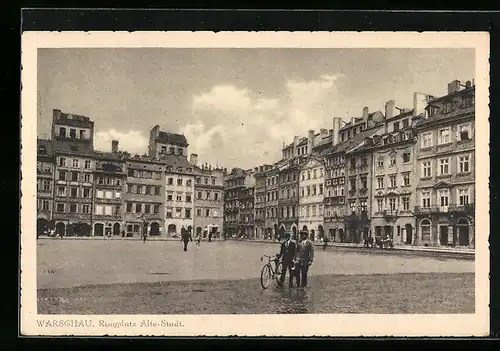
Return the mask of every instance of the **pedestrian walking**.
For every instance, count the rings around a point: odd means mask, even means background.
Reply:
[[[145,243],[147,239],[147,230],[143,230],[143,243]]]
[[[302,231],[300,235],[302,240],[299,244],[298,253],[298,259],[297,280],[297,285],[301,287],[307,287],[308,279],[308,273],[310,265],[312,265],[314,257],[314,247],[312,242],[308,237],[308,231]]]
[[[184,244],[184,246],[183,250],[186,251],[187,251],[187,249],[189,241],[193,241],[192,238],[191,233],[183,228],[181,231],[181,242],[185,243]]]
[[[211,242],[212,240],[212,233],[210,232],[208,236],[208,242]]]
[[[196,245],[199,246],[200,246],[201,240],[201,233],[198,233],[197,236],[197,240]]]
[[[289,273],[289,288],[293,287],[294,269],[294,261],[296,254],[296,244],[290,239],[290,235],[288,232],[285,236],[285,241],[281,245],[280,253],[277,256],[277,258],[282,260],[282,269],[280,278],[279,282],[279,286],[283,286],[287,270]]]

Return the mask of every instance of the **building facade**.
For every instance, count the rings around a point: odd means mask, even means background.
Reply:
[[[165,210],[165,178],[166,164],[152,158],[143,156],[136,155],[126,157],[126,187],[123,196],[125,210],[124,219],[127,236],[140,236],[146,233],[153,236],[158,236],[165,232],[162,226],[164,222]]]
[[[325,179],[324,174],[325,170],[323,158],[313,155],[306,159],[300,168],[299,183],[299,196],[298,219],[298,225],[300,229],[309,232],[309,238],[314,241],[323,238],[324,234],[324,187]]]
[[[291,158],[293,159],[285,160],[279,167],[279,182],[278,215],[278,239],[282,239],[286,233],[290,233],[294,237],[298,234],[298,215],[299,197],[298,199],[299,187],[298,176],[301,164],[301,158],[297,157]]]
[[[255,210],[255,179],[253,170],[244,170],[240,168],[234,168],[226,177],[225,181],[224,198],[224,237],[240,237],[253,238],[255,234],[254,226]]]
[[[419,245],[432,246],[454,246],[475,247],[475,241],[475,86],[469,81],[464,84],[456,80],[448,84],[448,95],[430,99],[426,109],[426,114],[415,121],[415,130],[417,134],[416,153],[416,170],[419,174],[417,188],[417,206],[415,207],[417,238]]]
[[[37,236],[45,234],[54,227],[53,218],[54,202],[53,204],[54,194],[54,184],[55,158],[50,140],[41,139],[37,139]]]
[[[186,157],[180,156],[169,155],[166,157],[165,178],[165,201],[164,226],[168,236],[179,236],[185,231],[193,234],[194,230],[195,184],[195,178],[196,174],[193,166],[188,161]]]
[[[279,195],[279,172],[277,167],[274,165],[265,173],[266,189],[265,214],[266,214],[265,223],[265,238],[270,239],[277,238],[278,233],[279,211],[279,201],[278,203]]]
[[[159,125],[155,125],[150,131],[149,143],[148,148],[148,155],[153,158],[161,159],[163,155],[169,155],[182,156],[187,158],[188,154],[188,143],[185,135],[161,131]]]
[[[266,218],[267,210],[266,212],[267,188],[267,172],[273,167],[269,165],[264,165],[254,168],[255,186],[255,228],[256,232],[255,234],[255,238],[262,239],[266,238]]]
[[[112,153],[95,151],[95,167],[93,177],[94,184],[93,195],[92,236],[109,236],[113,235],[118,236],[125,233],[124,212],[122,195],[126,182],[125,162],[121,154],[118,153],[118,141],[113,141]]]

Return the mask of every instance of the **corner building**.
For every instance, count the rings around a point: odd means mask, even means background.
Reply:
[[[54,184],[55,158],[51,140],[37,139],[37,236],[45,234],[54,227],[53,218],[54,202],[53,204],[54,194]]]
[[[461,246],[474,248],[475,244],[475,86],[469,81],[464,84],[456,80],[448,84],[448,94],[441,97],[430,99],[425,114],[415,122],[415,129],[417,133],[416,156],[416,170],[419,174],[417,189],[417,199],[418,203],[415,209],[417,225],[417,238],[419,245],[432,246]]]

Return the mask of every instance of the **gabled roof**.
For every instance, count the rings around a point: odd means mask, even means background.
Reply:
[[[322,155],[326,155],[334,153],[345,152],[351,151],[360,145],[364,142],[365,138],[378,134],[383,127],[383,122],[379,122],[375,127],[368,129],[362,131],[352,138],[333,146],[328,147],[319,153]],[[331,144],[333,137],[327,138]]]
[[[156,139],[155,141],[161,143],[168,144],[172,144],[184,147],[187,147],[188,145],[187,139],[184,135],[175,133],[159,131],[159,135]]]

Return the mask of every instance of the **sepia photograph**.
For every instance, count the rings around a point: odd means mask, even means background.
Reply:
[[[23,34],[22,148],[21,317],[25,330],[38,335],[404,335],[487,335],[489,331],[489,281],[488,106],[489,98],[488,35],[483,33],[277,33],[30,33]]]

